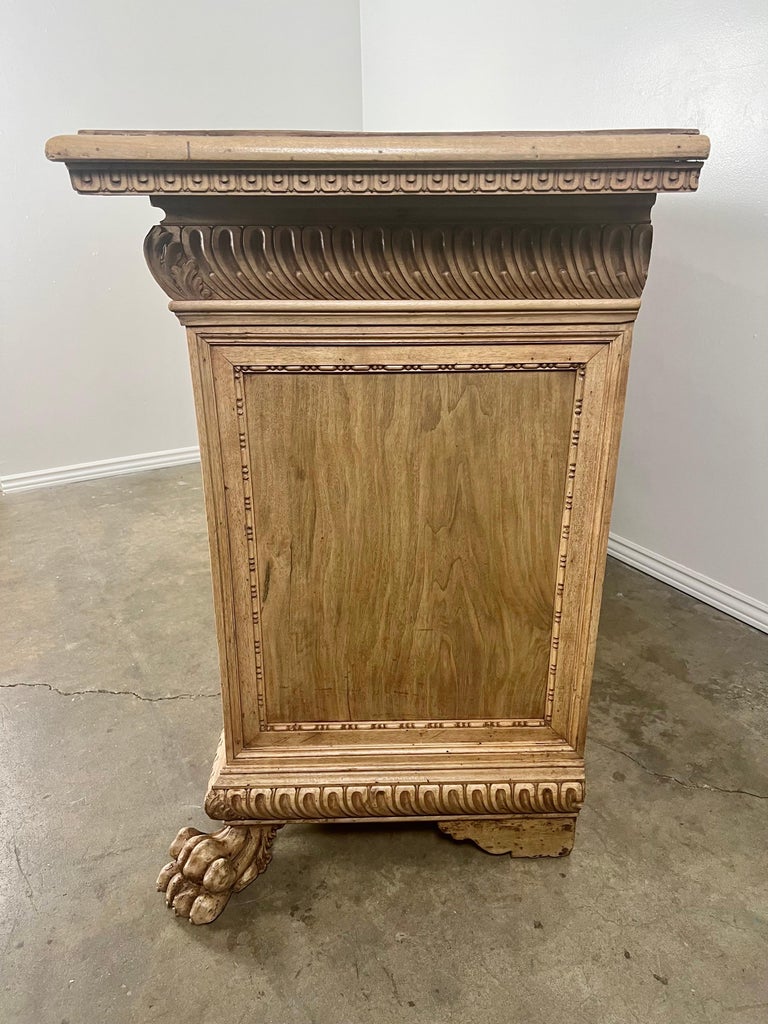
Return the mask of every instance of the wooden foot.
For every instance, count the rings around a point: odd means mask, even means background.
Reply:
[[[576,815],[561,815],[547,817],[523,816],[498,819],[457,819],[438,822],[439,829],[457,841],[469,840],[485,851],[492,854],[509,854],[513,857],[557,857],[569,855],[573,847]]]
[[[170,847],[171,861],[162,870],[157,880],[157,889],[166,893],[166,903],[179,916],[187,918],[194,925],[208,924],[217,918],[228,902],[233,892],[239,892],[267,868],[272,856],[272,845],[278,826],[227,825],[210,835],[189,827],[181,829]]]

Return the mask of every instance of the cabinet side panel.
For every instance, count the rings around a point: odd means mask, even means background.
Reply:
[[[329,373],[246,373],[244,386],[261,608],[266,723],[539,718],[544,716],[558,553],[576,374],[562,369],[493,372]]]

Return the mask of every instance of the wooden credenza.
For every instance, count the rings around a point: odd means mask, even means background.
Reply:
[[[631,336],[648,267],[651,242],[650,212],[657,193],[694,191],[709,140],[692,131],[594,133],[421,135],[334,135],[303,133],[84,133],[50,140],[47,156],[66,162],[76,191],[94,195],[146,195],[166,213],[144,243],[149,267],[187,331],[202,455],[221,671],[224,729],[204,806],[223,826],[209,836],[187,827],[178,834],[157,884],[176,911],[198,925],[215,919],[230,898],[266,868],[277,828],[294,822],[424,819],[491,852],[533,857],[567,855],[584,795],[585,726]]]

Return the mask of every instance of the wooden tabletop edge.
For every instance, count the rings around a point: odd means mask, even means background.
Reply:
[[[48,160],[76,163],[104,163],[298,165],[484,165],[607,163],[705,160],[710,152],[710,140],[693,129],[633,130],[611,132],[410,134],[269,132],[254,133],[94,132],[54,136],[47,141],[45,151]]]

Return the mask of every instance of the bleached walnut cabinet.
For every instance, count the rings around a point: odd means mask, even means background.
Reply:
[[[187,330],[201,445],[221,669],[224,729],[206,800],[207,813],[225,824],[209,836],[188,828],[179,833],[158,883],[177,912],[198,924],[213,921],[232,895],[266,868],[277,828],[306,821],[433,820],[444,832],[490,851],[530,857],[568,854],[583,797],[585,725],[631,334],[647,272],[651,243],[650,211],[657,193],[694,191],[709,140],[690,130],[603,133],[408,135],[333,135],[302,133],[84,133],[50,140],[47,156],[67,163],[74,188],[85,195],[147,195],[166,215],[145,240],[147,264]]]

